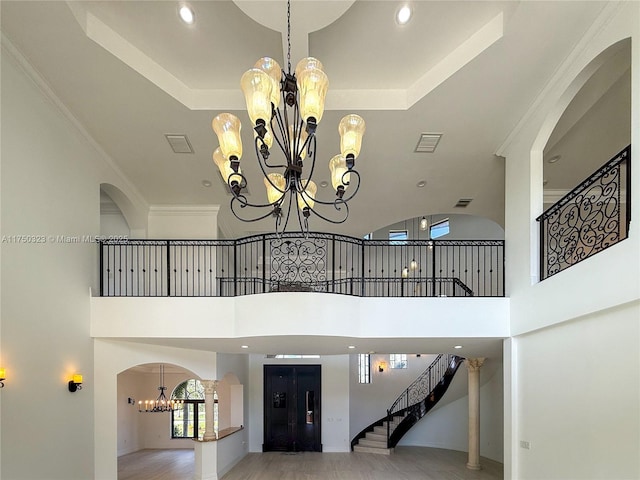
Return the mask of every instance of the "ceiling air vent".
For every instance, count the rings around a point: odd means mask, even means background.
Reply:
[[[186,153],[193,154],[194,152],[186,135],[182,134],[165,134],[166,138],[174,152],[175,153]]]
[[[473,199],[469,198],[462,198],[458,200],[458,201],[455,205],[455,207],[460,208],[465,208],[470,204]]]
[[[443,134],[439,133],[422,133],[419,140],[414,152],[419,153],[433,153],[435,150]]]

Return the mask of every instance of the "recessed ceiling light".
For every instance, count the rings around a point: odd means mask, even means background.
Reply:
[[[328,182],[327,181],[323,181],[321,182],[320,183],[320,187],[325,188],[328,186]]]
[[[456,345],[455,344],[454,349],[460,349],[463,347],[460,345]]]
[[[247,345],[241,345],[241,348],[243,349],[247,349],[250,347]]]
[[[548,163],[552,163],[552,164],[557,162],[561,159],[561,155],[556,155],[550,158],[549,157]]]
[[[182,21],[187,24],[190,25],[194,24],[195,19],[195,15],[193,10],[187,5],[181,5],[179,9],[179,15]]]
[[[212,186],[212,182],[208,180],[202,180],[202,182],[201,182],[204,187],[208,187],[207,188]]]
[[[415,185],[419,188],[422,188],[426,185],[426,181],[425,180],[421,180]]]
[[[403,25],[404,25],[409,22],[410,19],[412,15],[412,11],[409,5],[404,5],[397,11],[396,16],[396,20],[398,24]]]
[[[350,349],[354,349],[357,348],[353,345],[349,345],[348,348]]]

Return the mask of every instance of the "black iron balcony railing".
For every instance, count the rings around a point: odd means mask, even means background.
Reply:
[[[543,280],[627,238],[631,216],[631,147],[628,146],[537,218],[540,226],[540,276]]]
[[[306,237],[299,233],[258,235],[234,240],[146,240],[106,241],[100,243],[100,296],[236,296],[272,292],[295,291],[321,292],[370,297],[480,296],[495,297],[504,296],[504,242],[500,240],[457,241],[425,240],[390,241],[364,240],[336,234],[309,233]]]

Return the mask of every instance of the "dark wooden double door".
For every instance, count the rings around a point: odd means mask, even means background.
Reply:
[[[264,436],[263,451],[322,451],[320,403],[321,399],[321,365],[264,365]]]

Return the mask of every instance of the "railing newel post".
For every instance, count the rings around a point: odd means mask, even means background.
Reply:
[[[167,295],[165,296],[171,296],[171,265],[170,246],[170,242],[168,239],[166,242],[166,256],[167,270],[166,268],[167,274]]]
[[[365,297],[365,239],[361,239],[360,241],[361,249],[361,276],[360,274],[361,282],[361,297]]]
[[[234,246],[233,255],[233,266],[234,264],[233,271],[233,297],[237,296],[237,267],[238,269],[237,260],[237,240],[234,240],[233,248]]]
[[[266,236],[264,233],[262,236],[262,271],[263,269],[262,288],[264,294],[266,291]]]
[[[100,295],[101,297],[104,296],[103,287],[104,289],[104,270],[103,249],[104,251],[103,244],[103,240],[99,240],[98,244],[99,246],[99,267],[100,277],[99,281]]]

